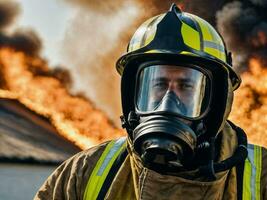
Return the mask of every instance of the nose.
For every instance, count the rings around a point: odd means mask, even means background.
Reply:
[[[168,87],[168,91],[170,91],[174,93],[177,97],[179,100],[180,96],[180,92],[177,86],[177,83],[173,82],[175,81],[170,81]]]
[[[185,114],[186,112],[186,108],[175,93],[176,92],[170,91],[168,91],[163,98],[158,106],[157,110],[160,111],[165,111],[177,113],[181,114]]]

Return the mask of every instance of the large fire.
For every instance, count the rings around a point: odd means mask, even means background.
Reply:
[[[117,137],[123,134],[121,130],[114,127],[103,112],[97,109],[87,100],[83,98],[70,95],[67,90],[59,80],[52,76],[43,75],[39,72],[38,76],[33,71],[50,71],[45,62],[39,58],[27,56],[23,53],[6,48],[0,50],[0,62],[2,77],[2,87],[6,89],[0,91],[0,96],[16,98],[29,108],[38,113],[49,118],[62,135],[75,143],[83,149],[87,148],[92,145],[112,138]],[[254,58],[250,60],[249,71],[242,74],[242,85],[236,92],[233,108],[230,118],[246,131],[248,135],[249,141],[260,145],[267,146],[267,139],[264,135],[267,128],[267,68],[262,67],[260,61]]]
[[[21,52],[17,52],[11,49],[5,48],[0,50],[0,69],[2,88],[0,91],[0,97],[12,96],[12,98],[16,98],[22,103],[34,111],[50,119],[50,120],[60,133],[69,140],[70,140],[83,149],[105,140],[117,137],[123,134],[122,131],[114,127],[104,113],[97,109],[87,100],[83,98],[70,95],[67,90],[59,80],[52,76],[44,75],[50,70],[46,64],[42,59],[28,56]],[[39,74],[33,74],[39,70]]]
[[[89,64],[95,72],[93,64],[97,63],[97,71],[94,75],[95,84],[90,84],[99,86],[92,91],[93,86],[88,93],[93,94],[100,92],[97,99],[100,104],[108,102],[107,107],[117,109],[117,106],[109,106],[117,103],[114,98],[106,95],[106,85],[110,88],[117,88],[117,83],[114,77],[109,75],[103,78],[109,66],[112,66],[118,57],[133,31],[144,19],[166,11],[172,2],[176,2],[183,8],[198,15],[203,16],[218,27],[230,48],[234,53],[239,52],[246,59],[266,51],[267,35],[265,26],[266,16],[247,16],[247,9],[256,11],[249,14],[258,14],[257,9],[264,14],[265,8],[258,5],[248,8],[240,2],[216,1],[186,1],[162,1],[158,0],[148,1],[139,0],[134,3],[138,10],[121,7],[123,1],[108,1],[102,4],[97,1],[71,1],[75,4],[82,6],[81,12],[92,13],[93,18],[87,15],[81,14],[77,15],[73,28],[75,41],[70,38],[66,38],[71,50],[77,51],[76,44],[84,44],[81,49],[91,45],[91,40],[95,38],[90,33],[97,35],[96,39],[103,41],[103,45],[84,50],[86,56],[82,55],[82,51],[78,52],[81,58],[86,58],[89,53],[95,60],[89,60],[76,61],[80,64],[79,77],[90,75],[91,70],[87,71]],[[14,20],[19,12],[18,6],[8,1],[0,2],[0,82],[0,97],[15,98],[32,110],[48,118],[62,135],[84,149],[94,144],[123,135],[123,131],[115,127],[109,120],[105,113],[95,108],[89,100],[80,96],[73,96],[68,93],[68,75],[60,72],[57,77],[54,72],[38,55],[41,48],[41,40],[31,31],[27,33],[16,32],[10,35],[5,30]],[[246,131],[249,141],[262,145],[267,146],[267,139],[264,135],[267,129],[267,66],[263,66],[259,59],[251,58],[249,64],[249,70],[241,75],[243,80],[241,87],[236,92],[233,108],[230,119]],[[126,17],[115,17],[112,23],[108,21],[117,32],[107,31],[103,28],[108,18],[114,18],[120,9],[124,11],[121,16],[128,16],[127,24],[122,27],[122,21]],[[102,52],[110,42],[110,36],[120,35],[110,50]],[[77,23],[81,28],[88,27],[88,33],[80,35],[77,31]],[[247,26],[250,19],[258,20],[253,22],[255,27]],[[106,32],[100,38],[98,33]],[[71,54],[71,60],[75,60]],[[129,8],[127,2],[125,6]],[[88,40],[88,45],[84,42]],[[79,68],[79,64],[74,66]],[[97,81],[101,79],[101,84]],[[119,92],[114,89],[114,93]]]
[[[255,143],[267,147],[267,137],[265,136],[267,128],[267,67],[262,64],[260,60],[255,58],[251,58],[249,62],[249,70],[242,74],[242,83],[240,88],[236,92],[232,112],[230,116],[230,119],[237,123],[241,127],[244,129],[248,136],[249,142]]]

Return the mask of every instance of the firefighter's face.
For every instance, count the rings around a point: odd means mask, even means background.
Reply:
[[[167,91],[171,91],[175,93],[176,96],[183,105],[187,108],[191,106],[194,94],[196,89],[196,83],[195,85],[196,80],[193,79],[194,75],[193,76],[194,71],[193,69],[183,68],[184,67],[179,68],[175,68],[172,66],[166,66],[163,68],[159,68],[158,76],[151,79],[151,89],[150,102],[157,102],[161,101],[161,100],[166,93]]]
[[[143,68],[139,76],[138,90],[137,97],[137,105],[139,110],[143,112],[158,111],[159,107],[169,104],[171,107],[169,107],[168,112],[172,112],[181,116],[189,117],[191,118],[198,117],[201,113],[203,101],[206,91],[206,76],[201,72],[195,68],[182,66],[170,65],[154,65]],[[173,109],[175,106],[177,110]]]

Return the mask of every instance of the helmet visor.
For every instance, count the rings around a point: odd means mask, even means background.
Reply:
[[[136,100],[137,110],[146,113],[156,111],[164,111],[176,114],[189,118],[196,118],[202,115],[206,111],[208,104],[210,93],[208,85],[209,81],[206,75],[195,67],[168,65],[150,65],[152,66],[145,67],[140,71],[138,79]]]

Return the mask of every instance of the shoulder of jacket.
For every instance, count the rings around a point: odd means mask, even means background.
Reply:
[[[81,162],[87,162],[92,164],[97,162],[99,158],[102,154],[106,147],[112,140],[108,141],[106,141],[102,143],[91,147],[76,154],[69,159],[70,161]]]
[[[117,138],[119,139],[110,140],[97,145],[89,148],[89,149],[82,151],[78,153],[72,157],[68,160],[65,162],[71,162],[73,166],[74,165],[76,164],[80,166],[78,167],[81,168],[83,166],[91,166],[89,167],[95,166],[101,156],[105,150],[106,148],[111,142],[116,143],[119,141],[124,141],[126,140],[120,140],[123,138]]]
[[[267,152],[267,148],[261,145],[250,143],[247,145],[248,150],[254,150],[256,148],[260,148],[262,153],[266,154]]]
[[[252,144],[250,142],[247,146],[248,154],[248,158],[253,157],[255,157],[256,155],[260,156],[259,155],[264,159],[267,159],[267,149],[264,147],[256,144]]]

